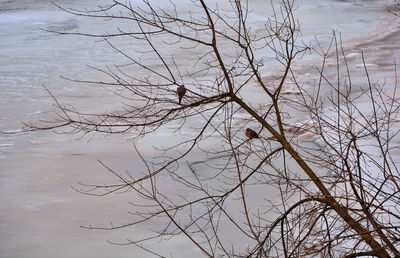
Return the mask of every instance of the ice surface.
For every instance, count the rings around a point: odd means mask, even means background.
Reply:
[[[122,171],[136,166],[139,161],[132,157],[132,143],[128,135],[113,138],[99,136],[92,138],[76,139],[79,137],[42,132],[21,135],[22,122],[37,121],[53,112],[52,100],[42,86],[49,87],[61,101],[89,109],[92,102],[102,106],[114,107],[113,99],[103,91],[71,83],[58,77],[98,78],[98,74],[85,65],[104,66],[108,64],[123,63],[120,57],[103,42],[97,42],[91,39],[53,34],[42,29],[57,30],[110,31],[112,27],[101,27],[96,21],[66,14],[45,0],[1,0],[0,7],[0,118],[0,144],[0,232],[5,232],[0,238],[0,257],[149,257],[132,247],[118,247],[107,244],[105,240],[124,240],[132,231],[108,232],[88,231],[81,229],[80,225],[109,222],[110,218],[126,218],[129,210],[126,206],[130,199],[119,196],[95,200],[74,192],[70,187],[83,180],[109,182],[110,178],[96,160],[100,158],[119,165]],[[342,33],[343,41],[348,50],[347,58],[355,61],[352,67],[360,67],[359,52],[360,46],[369,53],[367,68],[379,69],[386,64],[370,48],[381,38],[380,47],[384,49],[392,46],[398,49],[398,41],[391,42],[391,38],[384,38],[397,24],[389,20],[383,1],[360,1],[305,0],[295,2],[298,7],[295,11],[304,32],[302,40],[315,46],[315,36],[325,45],[329,42],[332,30],[337,30]],[[141,144],[144,154],[151,155],[153,143],[174,144],[178,125],[170,125],[159,134],[152,134],[150,139],[141,139],[136,143]],[[262,30],[265,13],[272,12],[264,1],[254,0],[249,2],[253,13],[249,18],[253,32]],[[181,253],[173,253],[178,257],[201,257],[201,252],[192,250],[192,245],[185,239],[178,239],[170,244],[171,249],[179,249]],[[85,8],[109,2],[105,0],[63,0],[56,3],[75,8]],[[184,127],[179,138],[194,134],[191,128]],[[183,12],[190,1],[181,0],[177,6]],[[282,92],[296,94],[296,89],[290,85]],[[248,119],[247,114],[236,114],[235,120]],[[307,68],[314,56],[298,65]],[[168,8],[168,1],[157,0],[162,8]],[[146,228],[135,234],[149,234]],[[126,43],[122,47],[129,48],[130,44]],[[249,96],[256,95],[249,90]],[[311,73],[305,73],[305,77],[309,77]],[[386,54],[386,59],[392,58]]]

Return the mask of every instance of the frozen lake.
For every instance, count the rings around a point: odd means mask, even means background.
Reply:
[[[122,170],[137,167],[138,158],[134,156],[130,134],[106,137],[100,135],[81,139],[75,135],[56,134],[47,131],[43,132],[16,134],[0,134],[0,233],[0,257],[149,257],[145,253],[132,246],[117,246],[109,244],[106,240],[114,242],[123,241],[131,236],[149,234],[149,229],[140,227],[130,230],[112,231],[90,231],[79,227],[88,224],[106,225],[111,221],[129,221],[129,194],[96,198],[79,194],[70,187],[78,182],[106,182],[113,179],[96,160],[100,159]],[[59,77],[64,76],[79,79],[96,78],[100,75],[87,66],[103,67],[121,62],[120,56],[105,43],[94,39],[49,33],[45,30],[55,30],[108,31],[114,29],[115,23],[103,28],[96,20],[73,16],[57,8],[46,0],[0,0],[0,132],[15,132],[22,128],[21,122],[37,121],[53,114],[52,100],[41,85],[48,87],[62,102],[88,109],[98,106],[108,109],[117,106],[111,93],[86,86],[74,84]],[[302,40],[312,43],[316,36],[324,45],[330,40],[332,29],[341,32],[345,49],[351,52],[365,51],[370,61],[378,66],[378,74],[383,77],[395,58],[399,58],[400,40],[398,29],[399,22],[385,10],[391,1],[360,0],[346,1],[324,0],[298,0],[295,13],[303,29]],[[159,247],[165,254],[177,257],[202,257],[201,253],[185,239],[177,239]],[[250,6],[254,10],[248,19],[255,30],[262,29],[264,16],[268,11],[268,1],[250,0]],[[170,142],[174,138],[167,130],[141,142],[144,154],[151,157],[153,142]],[[109,2],[105,0],[63,0],[57,2],[64,6],[83,9]],[[179,0],[180,7],[179,11],[185,13],[185,0]],[[303,58],[308,62],[314,60],[315,56]],[[160,0],[152,3],[166,4]]]

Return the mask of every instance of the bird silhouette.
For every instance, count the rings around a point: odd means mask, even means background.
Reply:
[[[185,89],[184,85],[182,85],[178,87],[177,90],[177,94],[179,98],[179,104],[181,104],[181,101],[186,92],[186,87]]]
[[[258,134],[253,130],[249,128],[247,128],[245,132],[245,134],[249,139],[258,138],[259,138]]]

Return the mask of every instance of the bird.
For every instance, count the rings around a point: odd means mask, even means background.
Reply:
[[[181,101],[186,92],[186,87],[185,89],[184,85],[182,85],[178,87],[177,90],[177,94],[179,98],[179,104],[181,104]]]
[[[259,138],[258,134],[253,130],[249,128],[247,128],[245,132],[245,134],[249,139],[258,138]]]

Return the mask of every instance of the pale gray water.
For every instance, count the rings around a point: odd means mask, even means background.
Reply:
[[[106,138],[99,136],[88,142],[89,139],[78,140],[73,136],[58,135],[49,132],[0,136],[0,233],[0,257],[149,257],[131,246],[123,247],[110,245],[104,240],[122,241],[137,234],[144,235],[149,233],[146,228],[113,232],[89,231],[79,228],[80,225],[97,224],[106,224],[110,221],[122,221],[129,220],[128,214],[130,197],[121,195],[98,199],[80,195],[69,187],[80,181],[94,181],[107,182],[112,179],[97,162],[98,157],[120,169],[138,166],[133,154],[129,135]],[[96,65],[101,66],[122,62],[104,43],[85,38],[70,37],[48,33],[40,29],[76,29],[101,31],[108,28],[101,27],[95,21],[69,15],[59,10],[46,1],[30,0],[7,1],[1,0],[0,8],[0,131],[13,131],[21,128],[20,122],[37,121],[53,111],[51,100],[41,86],[46,85],[64,102],[90,109],[92,103],[106,107],[116,106],[108,92],[71,84],[59,78],[60,75],[82,78],[98,76],[85,65]],[[311,42],[315,35],[325,43],[330,37],[330,33],[334,28],[342,32],[345,46],[352,48],[364,42],[362,48],[367,49],[377,64],[380,55],[373,53],[374,40],[381,38],[397,26],[385,11],[387,1],[327,1],[297,1],[299,8],[296,13],[303,28],[305,42]],[[162,247],[167,256],[170,252],[176,257],[201,257],[201,253],[185,239],[179,239]],[[152,156],[151,144],[161,140],[166,144],[172,141],[171,130],[166,130],[141,143],[145,154]],[[260,29],[263,15],[268,5],[259,0],[251,3],[255,10],[250,20],[254,29]],[[83,8],[99,4],[98,0],[72,1],[64,0],[59,2],[69,6]],[[388,45],[398,45],[398,41],[391,42],[390,37],[381,39]]]

